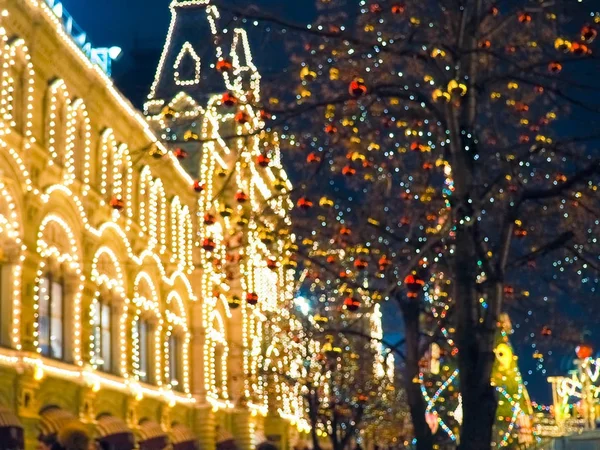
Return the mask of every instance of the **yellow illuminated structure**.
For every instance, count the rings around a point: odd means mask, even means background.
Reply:
[[[277,137],[251,133],[252,137],[223,141],[218,131],[233,114],[220,114],[216,98],[206,104],[199,138],[212,138],[203,146],[197,181],[183,168],[176,152],[155,134],[150,123],[120,94],[106,74],[73,37],[54,1],[38,0],[8,0],[1,11],[0,180],[0,404],[14,410],[26,429],[27,448],[34,447],[41,416],[51,405],[79,417],[93,432],[101,417],[112,416],[137,433],[149,422],[167,435],[183,428],[196,435],[204,449],[212,449],[220,438],[233,436],[241,449],[251,448],[261,434],[279,436],[282,449],[289,445],[289,426],[278,422],[269,430],[269,387],[259,365],[260,349],[268,335],[267,319],[291,293],[293,271],[279,261],[286,257],[285,243],[290,237],[278,231],[287,223],[289,205],[279,190],[292,188],[278,158]],[[191,44],[176,50],[174,83],[181,88],[193,87],[204,70],[212,70]],[[243,107],[251,119],[234,130],[240,135],[259,128],[262,119],[248,106]],[[232,52],[248,47],[244,31],[233,31]],[[230,90],[244,103],[241,81],[232,76]],[[269,144],[270,167],[261,167],[255,162]],[[243,203],[231,192],[243,191],[248,197]],[[179,95],[171,108],[181,112],[177,101],[189,101]],[[257,91],[259,77],[247,77]],[[213,223],[205,218],[208,213],[219,217]],[[284,408],[277,417],[294,415]],[[238,304],[229,301],[236,295],[243,300]],[[191,80],[185,67],[191,62]],[[221,178],[220,171],[234,175]]]

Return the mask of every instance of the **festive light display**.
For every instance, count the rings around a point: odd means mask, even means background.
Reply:
[[[495,346],[495,334],[501,311],[515,312],[523,336],[532,323],[548,314],[555,286],[577,291],[582,304],[598,290],[594,261],[598,247],[597,201],[599,157],[594,136],[566,124],[586,122],[598,110],[573,91],[580,88],[591,96],[596,82],[573,64],[590,67],[595,47],[584,42],[593,32],[563,24],[581,22],[586,6],[577,14],[546,5],[538,11],[504,9],[491,2],[453,6],[421,1],[386,6],[376,1],[316,1],[317,16],[311,25],[284,19],[273,21],[254,10],[237,12],[240,17],[287,41],[293,64],[260,107],[276,117],[266,127],[281,128],[282,143],[300,181],[295,183],[296,264],[306,266],[307,290],[340,308],[360,295],[361,308],[372,306],[372,297],[395,301],[405,318],[406,348],[411,350],[405,389],[411,392],[418,373],[419,334],[424,324],[431,336],[445,343],[448,358],[474,369],[455,377],[465,391],[461,447],[479,449],[491,443],[477,441],[492,436],[497,445],[506,446],[529,413],[514,413],[527,410],[519,374],[509,371],[509,385],[492,386],[492,367],[486,362]],[[501,435],[492,432],[494,417],[487,419],[483,410],[494,391],[511,410],[501,412],[505,426]],[[449,287],[440,291],[444,297],[428,308],[427,318],[418,314],[427,295],[428,279],[442,273]],[[418,447],[431,448],[433,443],[427,421],[413,419]],[[551,288],[538,280],[550,278]],[[414,412],[423,409],[415,400]]]
[[[36,381],[52,376],[99,389],[110,389],[132,395],[137,400],[147,397],[162,400],[170,406],[197,402],[197,398],[192,396],[190,346],[192,335],[188,312],[192,303],[202,300],[207,326],[206,352],[207,384],[210,400],[216,408],[230,408],[227,365],[229,341],[224,321],[232,317],[224,297],[214,298],[213,286],[228,291],[226,273],[217,267],[203,273],[203,284],[212,288],[194,294],[190,278],[202,259],[202,266],[213,266],[214,260],[199,249],[199,238],[207,229],[199,219],[221,205],[210,201],[208,194],[215,195],[216,162],[221,170],[236,168],[224,159],[231,150],[243,155],[238,184],[247,194],[247,205],[257,215],[266,206],[273,209],[278,220],[290,224],[287,214],[291,202],[272,193],[274,180],[284,183],[278,188],[291,189],[278,154],[277,136],[269,137],[269,167],[245,165],[265,154],[265,136],[257,136],[249,148],[238,142],[232,150],[217,147],[203,177],[205,196],[196,196],[193,179],[182,167],[175,152],[170,152],[159,142],[145,121],[114,88],[111,81],[88,60],[66,31],[59,17],[43,2],[28,0],[24,5],[49,24],[93,82],[105,87],[112,105],[130,119],[136,142],[150,142],[143,149],[133,151],[108,127],[96,136],[95,118],[86,110],[86,98],[76,98],[64,80],[56,78],[43,87],[34,84],[34,77],[39,76],[24,39],[9,39],[7,31],[2,27],[0,113],[2,134],[0,146],[9,168],[0,182],[0,244],[2,264],[9,264],[11,289],[10,338],[13,349],[0,351],[0,365],[31,367]],[[280,299],[291,297],[293,271],[278,264],[276,272],[266,267],[266,259],[279,260],[285,241],[274,241],[269,249],[259,239],[257,219],[250,219],[249,232],[253,250],[241,255],[250,256],[244,278],[261,301],[253,311],[242,305],[246,334],[244,345],[255,350],[243,353],[249,370],[246,390],[252,390],[259,376],[257,348],[262,344],[265,309],[277,310]],[[235,30],[234,48],[249,55],[232,56],[231,89],[244,101],[246,97],[239,92],[244,71],[253,68],[244,32]],[[66,306],[60,323],[66,337],[50,344],[58,361],[47,358],[46,303],[58,300]],[[227,261],[225,239],[230,239],[233,221],[227,220],[212,227],[222,263]],[[23,308],[24,264],[31,255],[38,266],[31,278],[34,299]],[[234,115],[207,115],[203,137],[216,132]],[[250,403],[250,409],[266,416],[267,384],[262,381],[257,391],[259,403]],[[106,304],[116,325],[105,343],[102,334],[103,318],[99,313]],[[293,403],[288,392],[288,403],[282,406],[282,416],[301,418],[302,410],[291,410]],[[262,123],[258,113],[246,106],[249,119],[244,132]],[[24,194],[37,206],[25,223],[22,201]],[[23,340],[23,313],[33,328],[33,341]],[[148,323],[149,354],[145,354],[141,323]],[[104,352],[106,343],[113,349],[109,370],[119,376],[104,374],[109,363]],[[38,157],[48,167],[41,183],[37,167]],[[189,56],[197,62],[192,47],[179,59],[183,66]],[[34,227],[31,240],[23,239],[30,219]],[[42,124],[34,122],[34,110],[45,111]],[[248,74],[258,92],[258,73]],[[57,279],[62,291],[49,284],[49,279]],[[181,73],[179,86],[189,86]],[[211,102],[209,109],[216,112],[220,105]],[[21,138],[18,148],[12,144]]]

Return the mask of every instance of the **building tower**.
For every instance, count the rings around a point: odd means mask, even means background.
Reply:
[[[265,117],[254,106],[260,99],[260,75],[253,63],[247,35],[244,29],[225,27],[231,23],[209,0],[174,0],[170,6],[172,17],[165,44],[144,110],[147,120],[192,177],[198,198],[195,258],[196,266],[193,289],[201,301],[191,314],[195,335],[204,335],[204,340],[194,340],[192,353],[203,357],[194,358],[192,369],[194,375],[193,392],[200,402],[197,424],[206,428],[204,435],[210,436],[202,445],[210,449],[217,434],[224,440],[232,435],[240,448],[248,449],[257,444],[265,429],[273,435],[264,419],[268,416],[269,388],[261,371],[261,348],[270,338],[267,317],[276,317],[281,305],[292,296],[293,265],[282,263],[290,253],[289,218],[290,201],[284,191],[292,188],[281,165],[277,135],[263,132]],[[277,438],[285,449],[287,440],[283,431]]]

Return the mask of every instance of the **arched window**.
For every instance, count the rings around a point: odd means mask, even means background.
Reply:
[[[116,152],[114,156],[112,170],[112,197],[119,199],[124,201],[126,214],[129,217],[131,217],[132,206],[131,191],[132,164],[128,149],[125,144],[121,144],[116,148]]]
[[[225,334],[224,324],[221,316],[217,311],[213,311],[212,315],[211,326],[207,334],[207,338],[205,342],[207,355],[208,366],[205,374],[206,386],[210,396],[216,399],[221,398],[228,399],[228,380],[227,365],[228,347]]]
[[[114,341],[113,307],[109,300],[105,297],[101,297],[94,302],[93,309],[94,341],[95,360],[93,362],[99,369],[105,372],[112,372],[114,369],[113,341]]]
[[[21,282],[22,264],[20,259],[21,247],[21,225],[14,201],[11,194],[4,184],[0,181],[0,345],[18,348],[20,341],[20,336],[18,324],[21,305],[21,291],[20,286]]]
[[[67,180],[72,183],[76,178],[85,184],[89,184],[89,151],[91,135],[91,128],[87,110],[82,99],[78,99],[72,103],[69,116],[70,118],[67,125],[67,150],[66,154]]]
[[[133,374],[138,380],[160,386],[162,382],[162,344],[163,322],[157,292],[148,273],[142,272],[138,276],[135,282],[135,290],[134,303],[135,313],[132,324],[132,335],[133,351],[132,358]]]
[[[165,372],[165,377],[171,388],[178,391],[189,393],[189,383],[188,368],[189,360],[188,356],[190,339],[190,334],[188,330],[187,317],[184,303],[181,296],[176,292],[171,292],[167,298],[167,309],[166,313],[167,325],[165,344],[165,357],[166,361]]]
[[[23,53],[23,39],[14,39],[10,45],[11,50],[8,73],[7,94],[7,100],[6,104],[11,126],[17,133],[23,134],[24,130],[24,125],[26,117],[27,89],[28,70],[27,69],[28,55]]]
[[[138,206],[139,210],[138,218],[140,226],[145,233],[149,233],[151,225],[151,218],[156,215],[155,203],[152,200],[151,192],[153,183],[150,168],[146,166],[142,170],[140,174]]]
[[[151,209],[150,226],[150,237],[151,241],[159,245],[159,251],[164,254],[167,249],[167,245],[169,230],[167,226],[167,202],[163,184],[160,178],[153,180],[151,191],[151,197],[150,201],[153,206],[153,212]]]
[[[57,359],[63,359],[65,354],[64,344],[65,340],[64,327],[65,306],[64,301],[64,282],[60,277],[48,271],[40,280],[38,297],[38,338],[40,353],[44,356]]]
[[[47,94],[46,121],[46,126],[47,132],[46,134],[47,146],[52,158],[52,163],[55,163],[62,167],[65,165],[66,160],[67,138],[67,129],[71,121],[69,104],[71,103],[64,81],[59,79],[52,82],[49,87]]]
[[[81,363],[81,319],[80,315],[82,290],[79,248],[72,230],[63,219],[56,215],[50,214],[42,221],[38,234],[37,247],[42,261],[37,272],[34,300],[35,304],[35,318],[34,339],[38,352],[45,356],[77,363]]]

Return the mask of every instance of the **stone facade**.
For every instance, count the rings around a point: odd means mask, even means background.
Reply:
[[[229,190],[216,184],[219,179],[212,162],[203,156],[202,186],[184,170],[176,154],[161,143],[146,120],[128,103],[98,66],[92,64],[44,0],[5,0],[0,3],[1,16],[0,219],[0,404],[16,411],[25,428],[27,448],[34,448],[41,411],[48,406],[59,407],[77,416],[94,431],[98,416],[109,414],[122,419],[135,432],[142,420],[154,420],[168,433],[176,423],[192,429],[204,449],[213,448],[221,436],[232,435],[243,450],[253,447],[260,431],[275,429],[283,448],[289,445],[290,426],[274,411],[269,411],[269,389],[260,372],[260,351],[256,351],[267,337],[264,312],[276,310],[279,300],[290,293],[292,271],[282,265],[267,272],[267,262],[283,255],[284,242],[277,249],[259,245],[256,226],[236,231],[241,249],[232,258],[229,220],[221,213],[212,229],[208,227],[205,215],[226,205],[211,202],[210,193]],[[275,180],[288,180],[280,166],[260,174],[254,165],[245,164],[236,179],[250,193],[250,218],[269,201],[254,198],[259,189],[268,200]],[[279,200],[269,205],[279,217],[287,216],[287,206]],[[234,160],[223,158],[224,169],[235,170]],[[245,301],[250,293],[259,296],[256,307]],[[234,214],[244,216],[246,205],[232,207]],[[209,238],[214,241],[214,249],[203,242]],[[232,299],[238,295],[243,300],[239,306]]]

